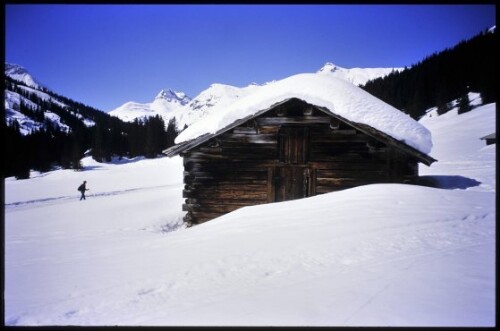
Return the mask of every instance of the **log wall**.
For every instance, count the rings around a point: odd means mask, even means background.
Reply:
[[[182,209],[187,212],[184,220],[192,224],[198,224],[245,206],[261,204],[330,192],[372,183],[404,182],[413,180],[418,174],[417,161],[399,150],[381,143],[375,139],[318,110],[312,110],[299,104],[292,104],[286,107],[270,111],[258,117],[215,137],[208,141],[180,154],[184,159],[184,185],[183,197],[186,199]]]

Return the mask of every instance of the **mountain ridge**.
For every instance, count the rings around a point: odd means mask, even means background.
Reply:
[[[181,129],[208,115],[213,107],[217,105],[228,105],[236,100],[253,92],[261,86],[272,84],[274,81],[259,84],[254,82],[244,87],[238,87],[226,84],[214,83],[181,106],[175,105],[178,99],[174,97],[168,98],[161,97],[165,102],[156,102],[159,96],[167,94],[172,95],[185,94],[182,92],[175,92],[171,89],[167,89],[161,90],[153,101],[148,103],[139,103],[132,101],[127,102],[109,112],[110,115],[115,116],[125,121],[133,121],[137,118],[161,115],[166,123],[175,117],[178,129]],[[316,72],[318,74],[328,74],[345,80],[356,85],[364,84],[370,80],[385,76],[395,71],[401,71],[405,68],[354,68],[348,69],[335,65],[331,62],[326,62],[325,65]]]
[[[331,62],[327,62],[323,67],[319,69],[316,73],[321,74],[332,74],[336,77],[341,78],[350,82],[356,85],[364,85],[369,81],[375,79],[383,77],[390,74],[395,71],[400,72],[406,68],[393,67],[389,68],[361,68],[357,67],[353,68],[347,68],[341,67]]]
[[[5,75],[6,75],[18,81],[20,81],[24,83],[28,86],[36,88],[42,88],[43,86],[36,80],[31,75],[23,66],[17,64],[7,63],[6,61],[5,66]]]

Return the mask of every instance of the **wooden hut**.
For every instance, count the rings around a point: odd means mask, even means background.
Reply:
[[[178,144],[163,152],[169,156],[182,155],[184,165],[184,199],[185,221],[193,225],[205,222],[242,207],[302,198],[372,183],[410,183],[418,177],[418,162],[428,165],[435,161],[432,157],[372,126],[350,120],[324,107],[306,101],[298,97],[288,97],[265,108],[253,112],[211,133],[206,133]]]
[[[495,144],[496,142],[496,133],[491,133],[493,134],[490,134],[480,138],[481,140],[485,140],[487,145]]]

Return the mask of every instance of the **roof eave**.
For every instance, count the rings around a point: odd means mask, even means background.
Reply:
[[[388,135],[383,132],[365,124],[353,122],[344,118],[341,116],[334,113],[323,107],[315,106],[318,110],[347,123],[356,129],[376,139],[381,140],[387,144],[402,150],[414,157],[422,163],[428,166],[437,161],[437,160],[426,154]],[[230,130],[233,128],[238,126],[288,101],[294,98],[288,98],[272,105],[268,108],[261,110],[254,114],[238,120],[214,133],[207,133],[194,139],[182,142],[171,147],[161,152],[170,158],[197,146],[211,139],[212,138]]]
[[[207,133],[196,138],[182,142],[171,147],[163,151],[162,153],[167,156],[172,157],[177,155],[187,150],[195,147],[207,141],[212,138],[228,131],[254,118],[259,116],[264,113],[294,98],[288,98],[284,100],[276,103],[265,109],[259,111],[252,115],[250,115],[238,120],[214,133]]]

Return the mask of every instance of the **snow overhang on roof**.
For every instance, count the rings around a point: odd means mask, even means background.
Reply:
[[[344,80],[326,75],[310,74],[299,74],[269,84],[225,107],[215,107],[208,116],[190,126],[179,135],[176,140],[176,145],[165,151],[165,155],[172,156],[196,146],[211,138],[239,125],[254,117],[258,116],[284,102],[292,98],[296,98],[315,106],[322,111],[345,121],[362,131],[370,130],[389,139],[393,144],[408,148],[421,158],[425,159],[424,163],[429,164],[436,161],[429,156],[432,146],[431,134],[429,130],[406,114],[391,106],[358,87]]]

